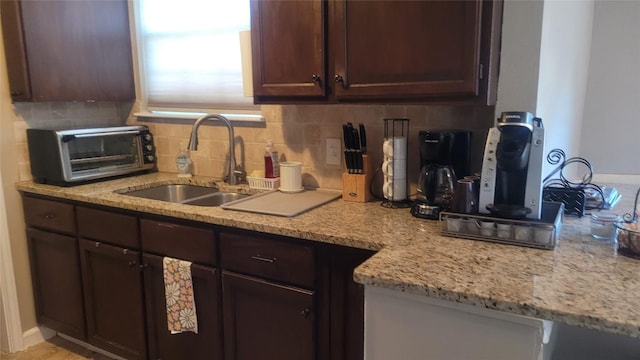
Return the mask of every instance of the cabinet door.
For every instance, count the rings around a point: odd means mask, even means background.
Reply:
[[[135,98],[133,81],[132,58],[129,26],[128,5],[126,0],[97,1],[79,0],[44,1],[30,0],[20,1],[21,21],[31,89],[32,100],[38,101],[130,100]]]
[[[424,98],[438,96],[473,96],[478,95],[481,17],[481,1],[426,1],[420,0],[374,1],[342,0],[332,3],[332,29],[336,30],[331,47],[334,51],[336,84],[335,95],[337,99],[386,99]]]
[[[220,303],[220,284],[219,273],[213,268],[192,264],[191,270],[198,326],[198,334],[187,332],[172,335],[167,328],[167,320],[162,257],[144,253],[144,277],[147,308],[147,314],[150,358],[167,360],[196,359],[206,359],[219,360],[223,359],[222,350],[222,327]]]
[[[80,239],[81,260],[87,317],[88,342],[95,346],[129,359],[146,359],[145,329],[142,278],[139,265],[139,253],[122,248],[91,241]]]
[[[315,313],[313,305],[314,292],[291,287],[280,285],[249,277],[223,271],[222,279],[223,285],[223,296],[225,351],[225,360],[277,359],[282,360],[310,360],[315,358]]]
[[[18,0],[4,0],[0,2],[0,22],[2,26],[3,35],[8,78],[10,87],[10,94],[13,100],[29,100],[31,95],[25,49],[20,8]]]
[[[57,331],[78,339],[85,340],[84,305],[83,301],[78,242],[76,238],[56,234],[34,229],[27,229],[27,237],[29,249],[37,319],[38,323]]]
[[[291,1],[277,1],[251,0],[251,19],[254,95],[257,99],[262,96],[324,96],[326,92],[325,39],[325,25],[326,3],[321,0]]]

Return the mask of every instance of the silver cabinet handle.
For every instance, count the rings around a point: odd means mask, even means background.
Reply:
[[[274,258],[267,258],[263,257],[258,254],[259,255],[251,256],[251,258],[255,260],[264,262],[273,263],[277,260],[274,256]]]
[[[346,75],[344,76],[337,74],[335,74],[334,79],[334,80],[336,83],[340,83],[342,85],[343,89],[347,89],[349,86],[346,79]]]
[[[310,310],[311,309],[307,308],[303,310],[302,310],[299,314],[305,318],[307,318],[310,312]]]

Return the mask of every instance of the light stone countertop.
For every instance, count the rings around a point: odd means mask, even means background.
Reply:
[[[640,337],[640,261],[617,254],[615,244],[599,242],[589,236],[589,219],[565,216],[558,244],[554,250],[542,250],[441,236],[438,222],[413,218],[406,209],[391,209],[380,206],[380,202],[358,203],[337,200],[292,218],[248,213],[213,207],[201,207],[148,200],[125,195],[120,192],[171,183],[218,184],[222,189],[244,191],[204,177],[179,179],[173,173],[154,173],[72,187],[61,187],[25,182],[16,183],[16,188],[21,191],[89,203],[310,240],[379,251],[355,270],[354,278],[359,283],[522,315],[557,321],[612,333]],[[638,186],[616,185],[623,198],[613,211],[621,214],[632,210],[634,194]]]

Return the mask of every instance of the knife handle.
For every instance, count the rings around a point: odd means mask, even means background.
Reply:
[[[366,153],[367,149],[365,148],[367,147],[366,132],[364,124],[360,123],[359,122],[360,139],[361,149],[363,153]]]
[[[363,173],[363,159],[362,155],[363,155],[361,150],[358,150],[354,152],[356,164],[356,173],[361,174]]]
[[[351,150],[347,149],[344,150],[345,161],[345,165],[347,169],[347,171],[350,175],[352,172],[353,165],[352,163],[352,159]]]

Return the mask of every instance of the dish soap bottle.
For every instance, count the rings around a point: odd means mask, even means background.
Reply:
[[[178,173],[177,176],[182,178],[191,177],[192,175],[192,162],[189,155],[189,151],[185,148],[181,148],[181,149],[176,158],[176,164]]]
[[[279,177],[279,167],[278,152],[274,150],[273,142],[270,138],[267,142],[267,145],[265,149],[264,159],[265,165],[265,178],[275,178]]]

